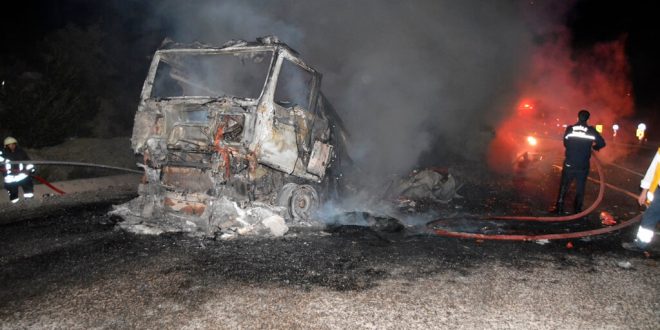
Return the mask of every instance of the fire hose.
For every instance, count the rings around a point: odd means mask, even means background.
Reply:
[[[31,160],[27,161],[9,161],[4,164],[14,164],[29,163],[35,165],[56,165],[71,166],[94,167],[113,170],[123,171],[140,174],[143,174],[143,171],[119,167],[98,164],[78,162],[59,161],[37,160]],[[51,189],[59,194],[65,194],[65,192],[59,189],[46,180],[42,177],[35,174],[30,174],[30,176],[34,178],[38,181],[47,186]],[[4,169],[0,169],[3,173],[7,171]]]
[[[583,231],[569,233],[530,235],[508,234],[486,234],[462,232],[453,231],[435,228],[430,228],[434,233],[440,236],[462,238],[485,240],[519,240],[526,241],[543,240],[566,239],[578,238],[608,233],[622,229],[641,221],[641,213],[639,215],[613,226]],[[605,183],[603,170],[598,157],[594,154],[594,160],[599,177],[599,192],[597,197],[590,207],[579,213],[567,216],[552,217],[542,216],[538,217],[530,216],[486,216],[481,218],[481,220],[506,220],[525,221],[548,222],[562,222],[574,220],[584,217],[598,207],[603,198],[606,185],[611,186]],[[427,227],[432,227],[441,222],[448,219],[438,219],[428,223]],[[636,196],[630,194],[635,198]]]

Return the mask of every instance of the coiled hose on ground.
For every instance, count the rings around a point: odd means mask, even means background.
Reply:
[[[438,224],[447,219],[438,219],[430,222],[426,225],[430,229],[437,235],[449,237],[474,239],[485,240],[516,240],[527,241],[542,240],[571,239],[604,234],[616,231],[627,227],[640,221],[641,219],[641,213],[639,215],[613,226],[583,231],[567,233],[531,235],[509,234],[488,234],[461,232],[435,228]],[[594,153],[594,161],[599,177],[599,192],[597,197],[590,207],[579,213],[566,216],[496,216],[485,216],[479,220],[505,220],[524,221],[547,222],[562,222],[575,220],[585,216],[597,208],[603,198],[606,185],[612,187],[605,182],[602,166],[598,158]],[[628,193],[635,198],[637,197]]]

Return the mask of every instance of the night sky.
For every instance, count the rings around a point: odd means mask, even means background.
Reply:
[[[622,33],[627,35],[626,51],[631,68],[631,77],[635,99],[636,111],[640,119],[646,117],[660,124],[658,115],[660,106],[660,84],[658,79],[660,72],[660,48],[658,44],[660,37],[660,23],[655,16],[657,12],[653,1],[606,1],[590,0],[588,1],[579,1],[572,10],[568,19],[568,25],[571,29],[573,37],[573,44],[576,49],[588,47],[597,42],[617,39]]]
[[[168,1],[101,1],[64,0],[60,1],[24,1],[12,3],[19,9],[14,10],[2,9],[0,22],[1,34],[0,73],[2,80],[10,81],[16,73],[14,64],[19,62],[28,63],[39,55],[38,43],[50,32],[68,25],[83,26],[98,25],[106,37],[113,40],[111,49],[106,50],[125,72],[119,74],[125,86],[131,90],[126,96],[126,103],[135,102],[149,61],[148,57],[165,37],[172,34],[173,25],[168,19],[165,7],[173,5]],[[571,45],[576,53],[600,42],[609,41],[626,36],[625,50],[630,67],[630,79],[632,83],[635,108],[634,120],[645,120],[653,126],[660,127],[658,112],[660,105],[659,83],[660,67],[658,60],[660,53],[656,44],[660,40],[658,20],[651,16],[655,14],[653,1],[632,1],[585,0],[576,1],[563,19],[571,34]],[[314,63],[331,69],[337,63]],[[533,0],[512,2],[535,5]],[[292,5],[296,1],[283,1]],[[659,130],[650,136],[658,136]]]

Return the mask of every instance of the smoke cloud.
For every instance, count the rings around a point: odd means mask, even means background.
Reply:
[[[491,145],[489,161],[492,167],[502,171],[511,170],[511,163],[526,151],[541,151],[547,155],[553,155],[561,161],[563,154],[562,136],[566,126],[576,122],[578,110],[585,109],[590,111],[589,125],[602,125],[602,133],[610,147],[602,150],[599,156],[609,162],[631,149],[612,147],[613,142],[630,143],[634,141],[634,128],[627,120],[634,112],[630,70],[625,51],[626,36],[622,35],[616,40],[598,43],[589,48],[572,49],[570,31],[562,24],[571,2],[556,5],[550,4],[527,13],[527,19],[534,22],[530,27],[535,43],[526,68],[520,76],[517,85],[518,94],[515,103],[507,105],[509,116],[499,125],[496,136]],[[542,139],[537,147],[530,147],[524,139],[529,135]],[[615,138],[612,125],[617,124],[622,127]]]
[[[392,1],[366,0],[361,1],[285,0],[263,1],[169,1],[158,2],[153,11],[175,41],[220,44],[233,39],[253,40],[264,35],[275,35],[301,53],[305,60],[324,74],[322,89],[343,119],[351,137],[350,153],[356,162],[359,176],[377,181],[390,176],[403,174],[418,166],[445,165],[452,159],[490,160],[491,165],[510,165],[520,151],[521,128],[532,129],[540,138],[563,132],[561,125],[574,123],[578,109],[585,108],[592,112],[591,124],[604,124],[606,137],[611,136],[611,125],[616,122],[625,129],[625,118],[633,113],[629,73],[624,46],[626,37],[577,51],[572,49],[570,34],[564,23],[574,1],[452,1],[448,0]],[[521,105],[528,102],[534,105],[536,114],[521,116]],[[561,156],[560,143],[553,152]]]
[[[521,18],[521,1],[410,1],[303,1],[281,0],[277,1],[212,1],[190,2],[172,1],[161,3],[154,9],[171,30],[171,37],[178,42],[198,41],[219,45],[231,39],[253,40],[258,37],[273,34],[301,53],[307,61],[325,75],[322,88],[345,122],[352,140],[351,153],[362,173],[379,178],[408,171],[417,165],[421,155],[431,153],[431,158],[438,161],[456,154],[477,160],[485,153],[492,132],[487,129],[502,118],[502,105],[510,102],[521,65],[529,54],[529,35]]]

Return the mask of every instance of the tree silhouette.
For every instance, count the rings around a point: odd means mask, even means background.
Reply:
[[[108,67],[102,47],[103,35],[96,24],[85,28],[80,28],[70,24],[45,36],[37,48],[39,55],[28,70],[19,74],[17,80],[7,83],[0,97],[2,125],[25,146],[36,148],[60,143],[69,137],[86,136],[92,131],[89,123],[98,110],[106,77],[111,74],[112,68]]]

